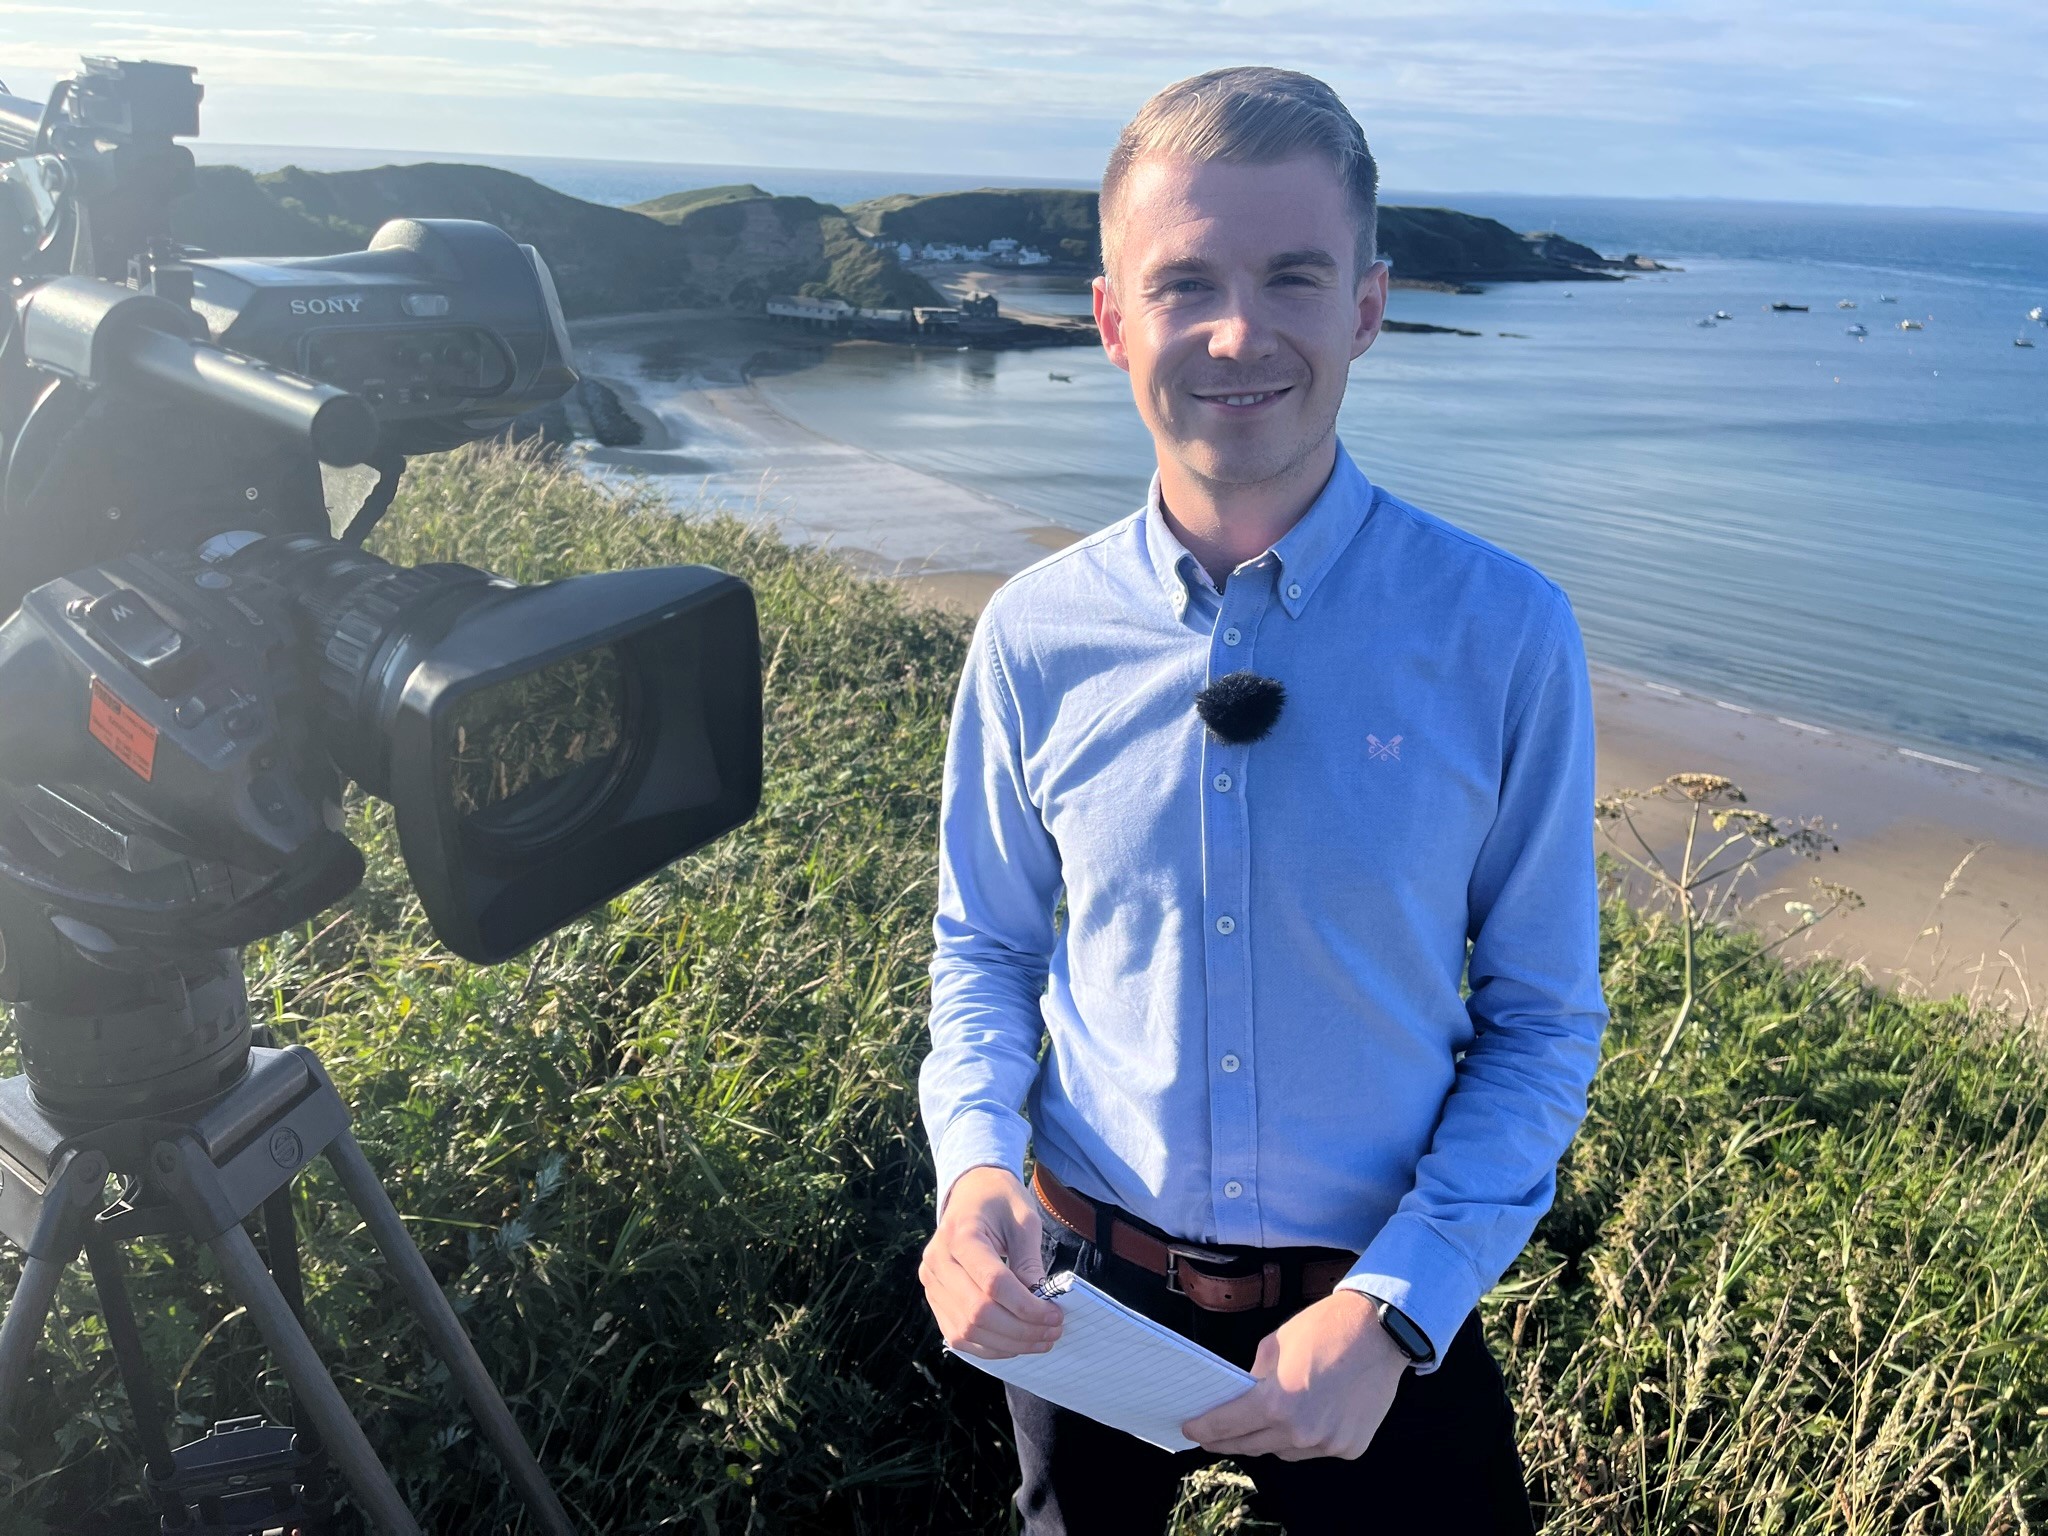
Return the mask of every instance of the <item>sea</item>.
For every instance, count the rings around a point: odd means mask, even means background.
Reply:
[[[1496,218],[1518,230],[1553,229],[1611,255],[1639,252],[1677,269],[1609,281],[1498,285],[1479,295],[1396,289],[1390,315],[1479,334],[1386,334],[1354,365],[1339,432],[1376,484],[1531,561],[1572,598],[1592,660],[1654,682],[1822,727],[1859,731],[1955,762],[2048,785],[2048,328],[2027,313],[2048,303],[2048,215],[1747,202],[1387,192],[1385,202],[1438,204]],[[1123,377],[1097,350],[936,352],[842,346],[761,383],[781,411],[817,431],[1084,531],[1105,525],[1141,503],[1153,460]],[[988,178],[750,167],[498,158],[494,162],[590,200],[622,204],[689,187],[740,181],[842,203],[889,192],[965,189]],[[211,156],[264,169],[290,162],[322,169],[434,157],[214,146]],[[1033,278],[1030,307],[1086,313],[1084,282]]]

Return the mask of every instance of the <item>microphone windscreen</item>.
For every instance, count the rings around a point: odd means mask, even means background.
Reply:
[[[1195,696],[1195,709],[1205,725],[1219,740],[1234,744],[1256,742],[1268,735],[1278,720],[1286,700],[1286,690],[1280,681],[1243,669],[1214,680]]]

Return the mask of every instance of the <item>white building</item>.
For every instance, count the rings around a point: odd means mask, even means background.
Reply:
[[[988,248],[964,246],[956,243],[936,243],[928,242],[921,248],[921,259],[932,262],[983,262],[989,260],[990,252]]]
[[[780,297],[768,299],[765,310],[770,316],[831,323],[853,319],[856,313],[855,308],[839,299],[823,299],[804,297]]]

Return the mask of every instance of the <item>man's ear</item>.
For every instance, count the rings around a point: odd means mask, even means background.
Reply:
[[[1122,333],[1123,320],[1116,295],[1107,276],[1093,278],[1092,287],[1093,312],[1105,353],[1120,370],[1129,373],[1129,360]]]
[[[1357,292],[1357,327],[1354,337],[1352,359],[1359,357],[1373,344],[1383,325],[1388,296],[1390,265],[1384,259],[1374,261],[1360,277]]]

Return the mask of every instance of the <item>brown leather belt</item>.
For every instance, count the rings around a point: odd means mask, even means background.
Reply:
[[[1110,1207],[1099,1207],[1039,1166],[1033,1172],[1032,1189],[1043,1209],[1076,1236],[1165,1279],[1168,1291],[1183,1295],[1201,1310],[1229,1313],[1299,1301],[1304,1304],[1326,1298],[1357,1261],[1357,1255],[1329,1249],[1221,1249],[1171,1240],[1137,1225]],[[1239,1272],[1213,1273],[1203,1265]]]

